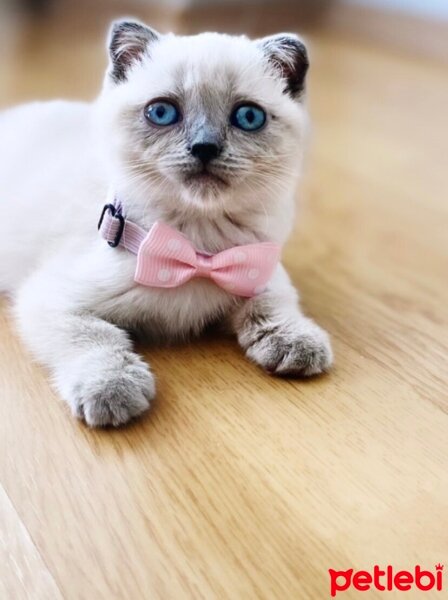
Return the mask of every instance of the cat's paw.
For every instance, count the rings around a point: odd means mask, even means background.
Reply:
[[[131,352],[114,350],[103,348],[81,355],[68,370],[64,384],[59,386],[63,395],[68,402],[75,416],[83,420],[91,427],[102,427],[111,425],[117,427],[139,416],[148,410],[155,393],[155,385],[154,378],[147,364],[137,355]]]
[[[247,357],[270,373],[280,376],[311,376],[319,374],[329,369],[334,359],[328,334],[312,321],[307,320],[304,322],[300,322],[297,326],[291,325],[287,327],[261,327],[246,349]]]

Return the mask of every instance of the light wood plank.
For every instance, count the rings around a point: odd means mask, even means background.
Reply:
[[[27,531],[13,507],[2,486],[0,486],[0,563],[1,567],[0,586],[0,597],[5,600],[60,600],[62,597],[56,584],[49,572]]]

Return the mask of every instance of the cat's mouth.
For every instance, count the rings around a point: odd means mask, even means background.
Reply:
[[[221,176],[211,171],[207,168],[205,166],[202,170],[187,174],[185,178],[185,182],[187,185],[204,187],[215,188],[229,187],[229,182]]]

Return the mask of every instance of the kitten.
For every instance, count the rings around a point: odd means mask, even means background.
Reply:
[[[2,234],[0,238],[0,290],[13,296],[15,314],[21,335],[35,356],[50,369],[55,386],[74,414],[91,426],[120,425],[146,411],[155,393],[154,378],[147,364],[133,351],[128,331],[137,330],[149,338],[173,339],[199,333],[210,322],[224,321],[230,325],[247,356],[268,371],[280,375],[310,376],[328,369],[333,359],[327,334],[299,311],[297,294],[283,267],[279,263],[265,291],[247,299],[228,292],[206,278],[196,278],[175,289],[142,286],[135,282],[136,256],[124,248],[110,248],[95,227],[104,203],[118,201],[126,218],[148,231],[157,220],[181,232],[201,253],[214,254],[236,246],[269,241],[283,245],[293,223],[294,199],[307,123],[303,94],[308,63],[306,48],[296,35],[282,34],[257,40],[212,33],[187,37],[161,34],[140,23],[123,21],[113,24],[109,38],[110,62],[100,97],[92,104],[63,102],[35,103],[12,109],[0,115],[0,186],[2,197]]]

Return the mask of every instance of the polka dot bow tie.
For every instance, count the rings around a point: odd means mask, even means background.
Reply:
[[[121,209],[109,204],[104,207],[98,227],[103,238],[113,247],[121,246],[137,255],[137,263],[135,281],[140,284],[152,287],[171,288],[180,286],[195,277],[210,278],[216,285],[233,294],[244,297],[253,297],[264,290],[274,271],[279,260],[280,246],[267,242],[234,247],[213,255],[197,252],[192,243],[176,230],[163,223],[156,222],[148,232],[122,216]]]

